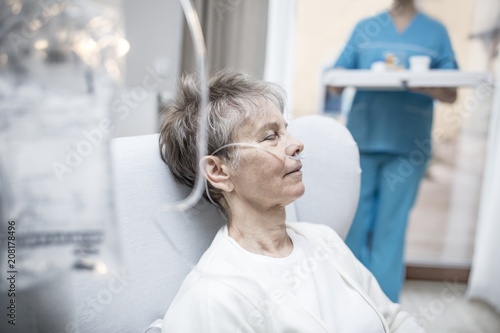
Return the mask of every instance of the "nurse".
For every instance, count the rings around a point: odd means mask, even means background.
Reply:
[[[404,262],[405,237],[409,213],[413,205],[431,153],[431,133],[434,99],[451,104],[456,100],[456,89],[444,88],[422,88],[409,91],[376,91],[358,90],[354,98],[347,125],[359,147],[361,156],[362,186],[358,209],[346,240],[347,244],[359,260],[374,274],[382,288],[391,300],[398,301],[405,275]],[[363,20],[358,23],[334,67],[349,69],[370,69],[373,63],[382,61],[392,70],[408,68],[408,61],[411,56],[422,55],[430,57],[432,69],[458,69],[457,63],[446,28],[439,22],[417,10],[413,0],[395,0],[389,10]],[[329,87],[329,91],[337,94],[341,93],[342,89]]]

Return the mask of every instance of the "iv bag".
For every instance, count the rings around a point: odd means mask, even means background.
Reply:
[[[110,134],[113,128],[111,118],[111,104],[114,97],[119,66],[116,59],[118,31],[116,25],[118,17],[114,12],[87,1],[56,0],[46,3],[33,0],[0,2],[0,216],[1,276],[0,289],[5,289],[8,282],[5,278],[14,274],[17,289],[27,288],[61,270],[88,269],[104,272],[119,262],[118,240],[113,205],[110,151]]]

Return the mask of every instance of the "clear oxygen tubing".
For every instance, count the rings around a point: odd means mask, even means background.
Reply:
[[[271,150],[258,145],[259,144],[253,143],[229,143],[218,148],[210,154],[213,156],[220,151],[228,147],[237,146],[243,147],[254,148],[262,150],[267,152],[279,158],[282,157],[288,158],[294,160],[298,160],[305,159],[307,155],[303,152],[297,153],[295,153],[292,155],[283,154],[272,151]]]
[[[307,154],[303,152],[297,153],[297,152],[292,155],[286,155],[288,154],[274,152],[255,143],[229,143],[218,148],[211,153],[210,156],[213,156],[220,151],[228,147],[239,147],[254,148],[262,150],[267,152],[273,155],[278,158],[287,158],[298,161],[306,158]],[[216,207],[220,207],[212,198],[210,195],[208,185],[208,181],[205,177],[205,188],[206,194],[210,202],[216,206]],[[203,162],[203,158],[200,161],[200,169]]]

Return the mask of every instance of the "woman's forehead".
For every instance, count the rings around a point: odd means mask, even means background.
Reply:
[[[240,127],[237,131],[236,135],[238,139],[253,139],[257,136],[263,131],[277,129],[281,127],[286,127],[286,122],[283,115],[278,108],[278,107],[271,103],[269,103],[266,107],[251,115],[249,117]]]

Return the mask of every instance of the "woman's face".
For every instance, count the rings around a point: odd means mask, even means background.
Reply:
[[[254,143],[268,151],[250,147],[240,147],[238,166],[231,171],[231,179],[234,185],[234,192],[241,201],[260,209],[265,209],[277,206],[284,207],[304,194],[304,186],[302,182],[301,162],[287,157],[303,151],[303,144],[288,133],[286,121],[276,106],[270,102],[263,106],[266,110],[250,121],[245,123],[238,131],[236,142]]]

